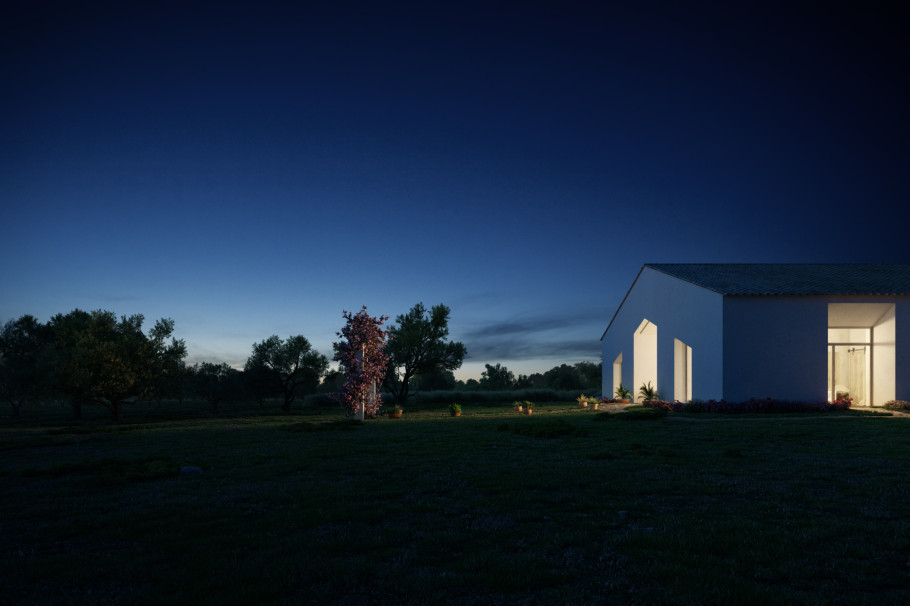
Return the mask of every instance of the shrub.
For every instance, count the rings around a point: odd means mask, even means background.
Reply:
[[[841,398],[833,402],[811,402],[780,400],[771,398],[759,399],[753,398],[744,402],[728,402],[724,400],[712,400],[704,401],[696,400],[691,403],[671,402],[656,400],[642,403],[647,407],[668,412],[701,412],[731,414],[754,413],[782,413],[805,412],[821,412],[847,410],[852,406],[852,398]]]
[[[566,402],[575,401],[577,397],[577,391],[567,390],[541,389],[518,389],[514,390],[480,390],[476,391],[444,390],[420,392],[413,394],[409,399],[409,403],[413,399],[418,404],[443,404],[447,405],[453,401],[458,401],[463,404],[468,403],[499,403],[528,400],[540,402]]]
[[[327,394],[323,393],[324,394],[313,394],[305,396],[303,400],[303,406],[322,407],[330,407],[334,408],[338,406],[338,401],[334,399]]]
[[[667,412],[678,412],[683,408],[683,403],[676,401],[672,402],[655,399],[653,400],[647,400],[643,402],[643,405],[650,408]]]
[[[898,400],[889,400],[884,404],[884,408],[891,410],[910,411],[910,402],[906,401]]]
[[[704,402],[701,400],[693,400],[693,401],[683,404],[679,412],[697,413],[701,413],[705,411]]]

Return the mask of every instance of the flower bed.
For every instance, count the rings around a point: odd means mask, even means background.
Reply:
[[[714,413],[736,414],[741,413],[780,413],[803,412],[826,412],[850,409],[852,402],[852,398],[841,398],[833,402],[810,402],[783,400],[770,398],[758,399],[753,399],[743,402],[728,402],[724,400],[715,400],[686,402],[655,400],[643,402],[644,406],[669,412]]]
[[[898,400],[890,400],[884,403],[884,408],[891,410],[895,410],[904,411],[910,412],[910,402],[906,401]]]

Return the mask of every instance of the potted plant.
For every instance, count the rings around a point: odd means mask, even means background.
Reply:
[[[454,403],[449,405],[449,412],[451,416],[456,417],[460,416],[461,412],[461,407],[459,403]]]
[[[585,408],[589,407],[588,406],[589,398],[584,394],[579,395],[576,399],[579,403],[580,407]]]
[[[624,386],[620,383],[615,392],[616,397],[619,401],[619,403],[629,403],[631,396],[631,392]]]
[[[523,411],[523,407],[521,402],[517,401],[516,400],[513,404],[515,411],[520,413]]]
[[[659,400],[660,396],[656,388],[652,387],[650,380],[647,385],[643,384],[642,385],[639,391],[640,396],[641,395],[644,402],[649,402],[655,400]]]
[[[534,405],[534,403],[529,401],[524,401],[524,414],[529,415],[531,415],[533,411]]]
[[[399,405],[395,404],[390,407],[387,411],[388,418],[396,419],[400,419],[402,415],[403,410]]]

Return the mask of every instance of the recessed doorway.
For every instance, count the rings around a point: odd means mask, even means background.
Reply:
[[[828,305],[828,373],[827,390],[828,402],[844,397],[851,397],[853,406],[879,406],[889,399],[894,399],[895,385],[895,305],[886,303],[833,303]]]

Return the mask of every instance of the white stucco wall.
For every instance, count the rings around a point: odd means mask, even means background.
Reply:
[[[889,400],[895,399],[896,387],[896,308],[892,307],[886,314],[877,321],[872,330],[872,365],[873,369],[872,384],[872,405],[881,406]]]
[[[910,297],[902,297],[895,300],[895,323],[896,345],[895,357],[896,361],[895,380],[895,399],[910,401]]]
[[[822,297],[754,296],[727,296],[724,303],[724,397],[729,401],[743,401],[752,398],[773,398],[809,401],[825,401],[827,397],[827,357],[828,299]]]
[[[613,362],[619,354],[623,353],[622,382],[637,397],[640,385],[634,384],[633,364],[634,358],[634,334],[645,318],[657,326],[657,377],[656,386],[664,398],[672,399],[674,387],[674,338],[682,341],[692,349],[692,397],[696,399],[721,399],[723,392],[723,297],[719,294],[672,277],[651,268],[644,267],[602,339],[603,381],[603,396],[613,397]]]
[[[681,371],[674,357],[677,339],[692,348],[692,397],[696,399],[724,399],[734,401],[768,397],[804,401],[823,401],[827,399],[828,360],[827,355],[828,306],[832,303],[886,303],[895,307],[878,321],[873,332],[873,404],[879,406],[889,399],[910,400],[910,296],[724,296],[646,267],[641,272],[602,339],[603,373],[603,396],[613,396],[614,360],[622,353],[621,381],[636,397],[640,386],[635,380],[643,375],[634,371],[635,334],[645,318],[657,328],[657,359],[656,386],[666,400],[674,397],[675,372]]]

